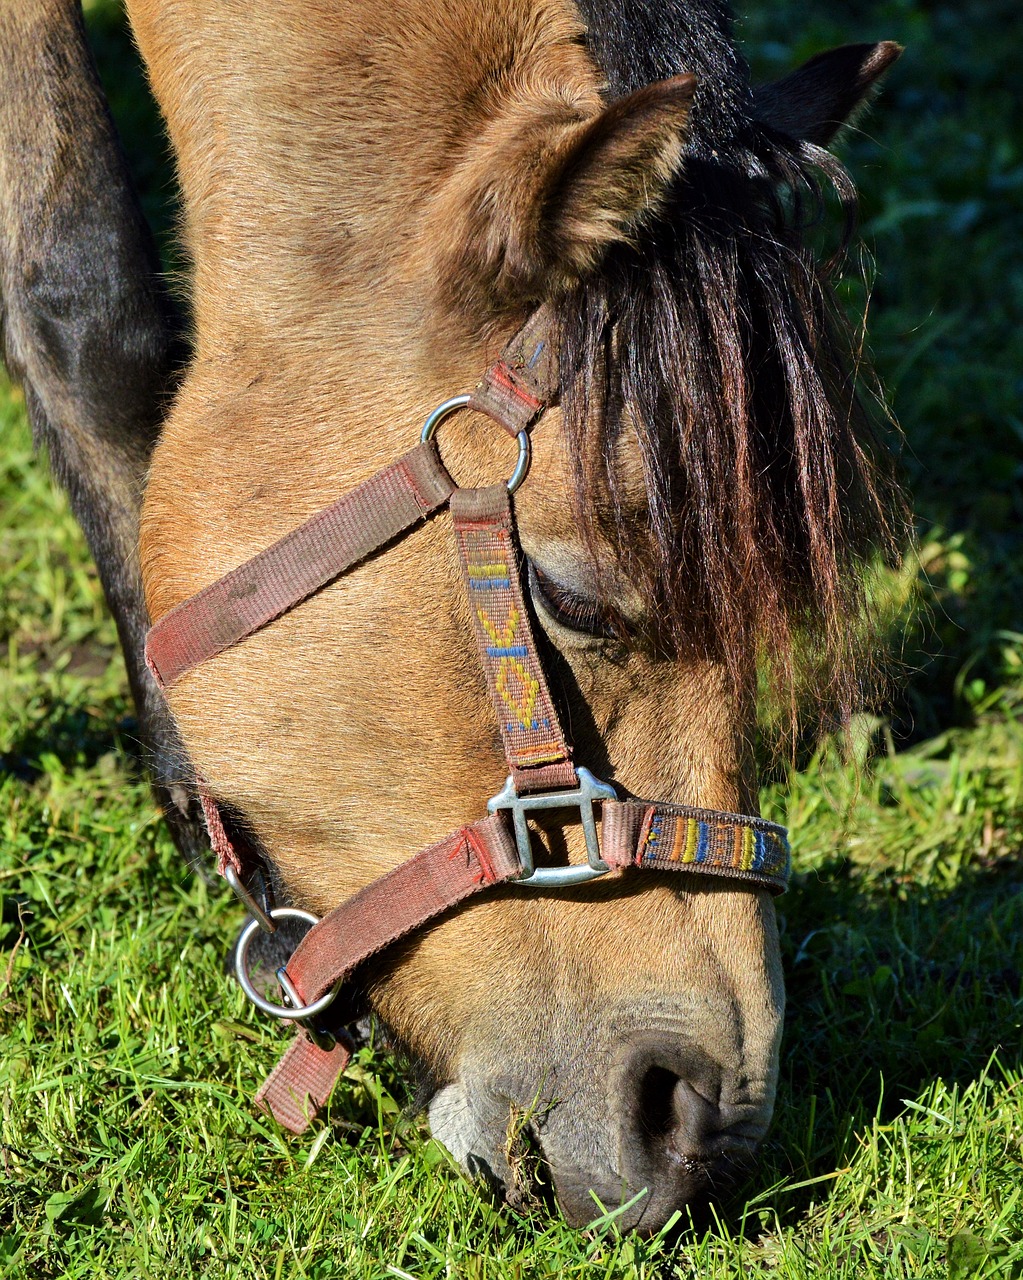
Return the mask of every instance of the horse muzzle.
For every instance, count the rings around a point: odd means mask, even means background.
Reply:
[[[551,1067],[533,1097],[509,1080],[461,1080],[440,1089],[430,1106],[431,1129],[470,1174],[498,1184],[512,1203],[529,1194],[521,1181],[530,1173],[529,1162],[515,1157],[527,1133],[544,1164],[543,1180],[551,1184],[561,1211],[569,1225],[581,1228],[611,1211],[619,1228],[654,1234],[678,1211],[694,1210],[726,1193],[751,1166],[756,1147],[769,1125],[774,1099],[773,1078],[759,1096],[740,1097],[719,1065],[685,1037],[661,1031],[635,1031],[611,1056],[612,1066],[603,1072],[591,1061],[555,1073]]]

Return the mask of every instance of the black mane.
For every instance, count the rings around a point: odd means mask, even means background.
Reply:
[[[734,46],[732,17],[728,5],[718,0],[667,0],[656,5],[639,0],[576,0],[586,24],[588,47],[607,81],[607,95],[613,99],[632,92],[653,81],[686,72],[697,75],[698,84],[694,103],[689,144],[693,154],[708,155],[742,131],[753,109],[747,64]]]
[[[833,303],[828,276],[807,245],[808,229],[820,219],[828,192],[836,192],[851,230],[855,191],[840,164],[827,152],[756,123],[746,64],[731,45],[731,17],[718,0],[648,5],[635,0],[581,0],[590,46],[615,97],[655,78],[695,71],[701,86],[692,110],[685,162],[665,208],[629,244],[613,247],[600,274],[579,284],[562,302],[562,398],[576,462],[581,516],[595,535],[622,530],[616,443],[627,425],[639,434],[649,503],[649,535],[619,547],[673,645],[723,661],[737,690],[750,687],[757,660],[765,655],[793,707],[800,666],[812,668],[814,686],[828,707],[847,712],[859,694],[859,656],[865,651],[863,561],[875,546],[892,552],[902,530],[899,503],[884,466],[876,464],[856,387],[865,374],[860,343]]]

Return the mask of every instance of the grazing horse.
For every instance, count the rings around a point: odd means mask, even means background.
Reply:
[[[532,469],[513,499],[530,615],[575,755],[619,792],[739,814],[755,809],[754,732],[758,671],[767,671],[784,705],[811,679],[828,708],[847,709],[855,688],[863,555],[894,538],[891,491],[856,408],[856,353],[805,237],[826,185],[850,201],[849,181],[824,148],[900,51],[893,44],[843,46],[765,88],[752,89],[722,0],[396,0],[387,6],[340,0],[128,0],[129,15],[177,156],[190,275],[193,349],[167,409],[172,333],[145,239],[67,0],[23,0],[24,16],[2,16],[4,93],[17,86],[24,112],[0,105],[0,166],[14,131],[39,143],[20,153],[57,183],[0,167],[6,357],[30,387],[32,414],[56,449],[101,566],[119,562],[130,581],[105,580],[152,736],[171,759],[179,732],[216,824],[270,865],[278,897],[322,915],[485,809],[506,775],[448,517],[440,512],[166,688],[170,727],[140,672],[141,580],[150,617],[160,620],[409,450],[433,407],[471,388],[529,317],[546,316],[557,391],[532,432]],[[636,1199],[621,1221],[652,1231],[751,1156],[773,1112],[784,998],[774,908],[766,888],[712,874],[622,873],[566,890],[499,887],[440,917],[362,965],[345,999],[378,1015],[428,1078],[432,1130],[461,1161],[515,1191],[509,1124],[530,1129],[569,1221],[588,1221],[594,1203]],[[509,442],[488,418],[470,408],[439,428],[444,465],[462,487],[494,483],[510,466]],[[577,863],[587,858],[579,824],[542,820],[533,835],[540,860]],[[142,472],[161,416],[141,512],[139,573],[130,555]],[[31,72],[17,55],[34,27],[51,54]],[[61,252],[74,277],[58,300]]]

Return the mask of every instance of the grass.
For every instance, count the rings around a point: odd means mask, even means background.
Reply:
[[[864,232],[878,263],[873,295],[872,340],[908,438],[906,465],[919,517],[922,572],[904,593],[918,602],[906,648],[911,674],[896,713],[857,725],[858,769],[827,748],[763,792],[765,813],[790,822],[797,854],[795,885],[780,903],[789,1005],[777,1118],[753,1179],[707,1223],[650,1241],[621,1237],[595,1204],[593,1228],[571,1233],[556,1219],[515,1215],[469,1186],[413,1114],[397,1063],[365,1050],[337,1090],[328,1121],[304,1139],[286,1140],[252,1111],[249,1096],[281,1045],[222,972],[224,949],[240,918],[225,894],[186,874],[154,812],[134,756],[130,707],[115,636],[81,537],[31,449],[19,393],[0,385],[0,677],[0,1274],[15,1277],[606,1277],[1023,1277],[1023,677],[1020,371],[1023,367],[1023,275],[1017,263],[1023,203],[1021,124],[1011,105],[1013,4],[995,0],[814,0],[812,17],[792,0],[772,0],[743,27],[758,70],[767,75],[830,41],[888,36],[910,45],[879,110],[845,150],[864,192]],[[158,225],[169,225],[161,171],[142,142],[151,117],[137,83],[115,101]],[[123,86],[127,45],[112,4],[95,0],[88,12],[108,82]]]

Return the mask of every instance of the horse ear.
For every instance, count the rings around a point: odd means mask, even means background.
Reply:
[[[756,88],[754,95],[755,115],[759,121],[794,138],[825,147],[856,111],[866,103],[879,79],[904,51],[900,45],[887,41],[874,44],[857,44],[842,46],[815,56],[784,79]]]
[[[537,199],[533,254],[564,265],[570,273],[581,276],[594,268],[612,242],[628,239],[633,229],[661,203],[671,180],[682,164],[685,128],[697,81],[694,76],[680,76],[653,83],[614,103],[566,137]]]
[[[686,121],[696,85],[695,76],[680,76],[655,82],[585,118],[562,102],[549,100],[521,106],[496,124],[457,185],[461,216],[447,224],[457,237],[447,261],[454,266],[458,290],[464,298],[498,307],[546,298],[595,269],[611,243],[628,240],[636,227],[658,207],[682,161]]]

